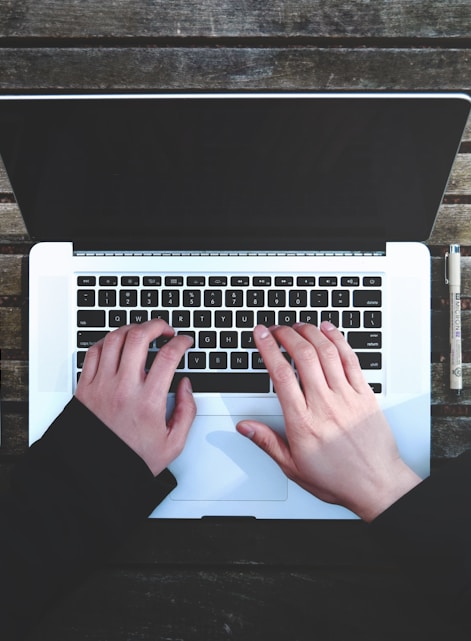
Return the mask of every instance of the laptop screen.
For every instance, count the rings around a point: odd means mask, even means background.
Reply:
[[[0,151],[29,232],[33,240],[73,240],[84,247],[107,249],[227,250],[313,250],[328,247],[359,248],[390,240],[424,240],[429,236],[461,138],[470,103],[457,97],[318,97],[310,95],[284,96],[188,96],[142,97],[65,97],[0,100]]]

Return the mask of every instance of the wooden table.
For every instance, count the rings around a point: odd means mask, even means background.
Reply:
[[[12,0],[0,6],[0,93],[196,90],[380,90],[471,91],[471,6],[469,1],[333,0],[208,0],[197,2],[190,0]],[[215,641],[227,639],[267,639],[376,640],[428,638],[431,614],[416,609],[414,589],[397,570],[387,553],[373,546],[362,523],[249,523],[148,522],[99,572],[56,607],[32,638],[64,641],[94,639],[102,641],[180,639]],[[434,231],[427,242],[432,255],[432,469],[471,446],[471,257],[471,129],[468,125]],[[0,168],[0,332],[2,391],[2,440],[0,450],[0,490],[6,487],[8,471],[27,447],[28,295],[27,271],[30,242],[4,172]],[[448,301],[443,279],[443,256],[449,242],[460,242],[463,247],[462,313],[464,338],[464,394],[457,400],[448,393]]]

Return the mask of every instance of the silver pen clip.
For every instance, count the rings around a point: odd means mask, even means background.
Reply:
[[[448,264],[449,254],[448,250],[445,254],[445,259],[444,274],[445,284],[447,285],[449,284],[448,273]]]

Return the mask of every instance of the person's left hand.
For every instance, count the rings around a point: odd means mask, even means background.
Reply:
[[[144,460],[154,475],[158,475],[179,455],[183,448],[190,428],[196,414],[196,407],[190,382],[186,377],[181,380],[177,389],[174,410],[167,422],[166,417],[166,404],[171,382],[177,367],[186,349],[190,348],[192,339],[187,336],[175,336],[172,328],[162,320],[153,320],[139,325],[128,325],[111,332],[101,341],[92,346],[87,353],[75,396],[82,403]],[[174,337],[161,348],[147,374],[144,369],[150,341],[160,336]]]

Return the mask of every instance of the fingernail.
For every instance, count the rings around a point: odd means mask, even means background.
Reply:
[[[237,424],[237,429],[239,433],[247,438],[252,439],[255,433],[253,429],[250,425],[243,422]]]
[[[321,323],[321,327],[326,330],[329,331],[335,330],[336,328],[336,326],[329,321],[324,321]]]
[[[268,337],[270,334],[270,332],[267,327],[263,326],[259,326],[257,329],[257,333],[259,337],[259,338],[263,339]]]

